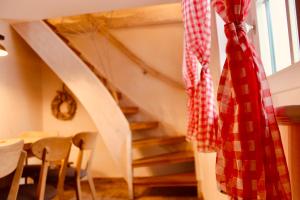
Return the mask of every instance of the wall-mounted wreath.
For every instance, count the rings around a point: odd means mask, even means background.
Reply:
[[[63,85],[62,90],[57,91],[57,94],[52,101],[51,106],[52,113],[56,118],[60,120],[64,120],[64,121],[73,119],[73,118],[76,113],[77,108],[77,104],[75,100],[67,89],[65,85]]]

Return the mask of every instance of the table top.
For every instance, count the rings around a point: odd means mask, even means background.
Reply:
[[[0,139],[0,147],[3,146],[9,145],[17,142],[23,140],[24,142],[24,147],[23,149],[27,151],[31,148],[31,144],[43,138],[47,137],[49,136],[19,136],[21,137],[10,138]]]
[[[4,138],[0,139],[0,146],[3,145],[3,146],[6,145],[14,143],[20,140],[23,140],[25,146],[30,145],[35,142],[43,138],[50,137],[56,137],[58,136],[58,132],[54,132],[38,131],[25,131],[27,132],[22,132],[19,136],[10,138]]]
[[[17,138],[12,138],[8,139],[0,139],[0,147],[10,145],[18,142],[22,140],[23,139]]]

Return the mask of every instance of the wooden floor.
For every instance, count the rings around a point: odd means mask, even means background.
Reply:
[[[197,196],[195,187],[190,187],[182,188],[184,187],[176,188],[155,188],[147,189],[140,187],[135,188],[136,198],[134,199],[141,200],[197,200],[196,195]],[[102,200],[124,200],[128,199],[127,186],[125,182],[121,179],[95,179],[95,185],[97,193],[97,199]],[[82,183],[83,197],[84,200],[92,200],[90,193],[87,182],[83,181]],[[75,191],[71,188],[65,188],[64,199],[67,200],[76,200]]]

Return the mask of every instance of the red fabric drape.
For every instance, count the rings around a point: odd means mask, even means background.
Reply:
[[[245,32],[243,23],[248,13],[249,7],[251,0],[213,0],[213,6],[225,22],[225,33],[228,40],[226,48],[227,58],[222,73],[218,93],[218,99],[220,115],[219,130],[217,138],[217,163],[216,172],[219,189],[235,199],[240,199],[253,200],[257,199],[276,200],[284,200],[291,199],[291,193],[289,176],[277,122],[275,116],[270,92],[265,73],[259,57],[250,43]]]
[[[183,0],[183,12],[185,28],[185,48],[183,72],[185,82],[189,99],[188,106],[189,117],[187,137],[188,140],[192,140],[197,142],[198,148],[199,151],[208,152],[215,150],[215,146],[217,126],[217,114],[214,102],[213,82],[209,70],[208,66],[210,54],[210,45],[211,41],[210,34],[210,4],[209,0]]]

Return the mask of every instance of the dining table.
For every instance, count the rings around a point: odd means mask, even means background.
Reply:
[[[35,142],[43,138],[57,136],[59,135],[56,133],[52,133],[40,131],[31,131],[29,132],[25,132],[23,133],[18,136],[10,138],[4,138],[0,139],[0,147],[3,146],[11,144],[21,140],[25,141],[24,142],[23,150],[27,152],[27,158],[33,156],[30,150],[31,150],[31,145]]]

